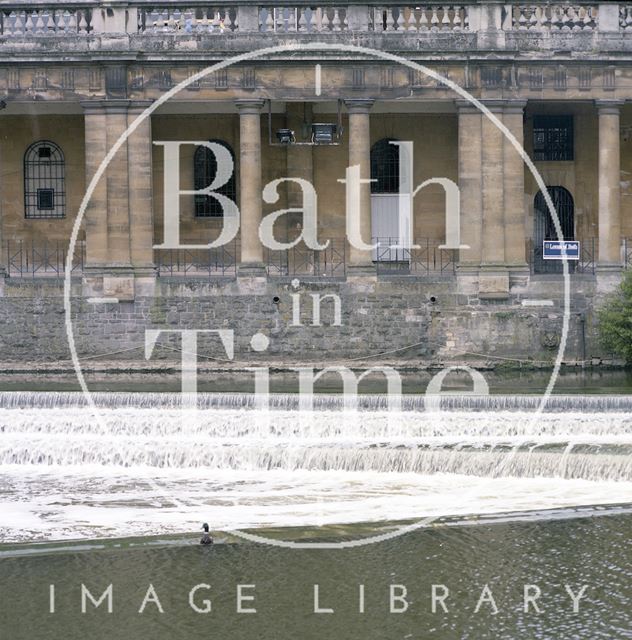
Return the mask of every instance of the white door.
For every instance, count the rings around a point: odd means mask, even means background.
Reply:
[[[380,242],[380,246],[373,250],[373,261],[401,262],[409,261],[410,252],[407,248],[410,244],[410,196],[395,194],[371,194],[372,243]]]

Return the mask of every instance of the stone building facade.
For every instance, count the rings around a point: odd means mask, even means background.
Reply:
[[[308,329],[291,326],[291,295],[297,291],[339,294],[344,308],[346,330],[318,329],[317,350],[350,357],[400,348],[405,356],[444,360],[468,355],[549,360],[561,336],[563,285],[560,263],[543,260],[543,241],[559,239],[534,175],[506,136],[491,120],[439,78],[388,58],[388,53],[416,62],[456,84],[482,103],[525,149],[552,195],[565,239],[580,242],[579,259],[571,263],[572,315],[568,360],[581,360],[598,351],[593,330],[593,310],[631,261],[632,209],[632,6],[614,2],[569,4],[477,2],[458,5],[388,6],[359,4],[291,5],[272,8],[256,4],[126,1],[0,2],[0,233],[3,315],[18,327],[4,337],[6,358],[65,358],[64,328],[44,322],[26,338],[20,328],[37,308],[59,309],[65,253],[86,189],[109,150],[146,109],[205,68],[245,53],[251,57],[190,81],[139,123],[112,157],[87,204],[74,249],[72,296],[81,352],[114,352],[122,339],[141,345],[142,326],[230,323],[230,309],[240,309],[243,354],[253,357],[247,338],[259,329],[278,337],[276,352],[285,358],[310,352]],[[241,217],[237,238],[215,249],[164,249],[165,141],[213,141],[225,147],[235,160],[235,178],[223,191],[237,202]],[[280,208],[300,208],[301,195],[295,184],[282,183],[276,203],[263,202],[262,187],[281,177],[301,177],[314,185],[318,199],[318,238],[330,246],[318,252],[300,243],[285,252],[264,247],[258,232],[261,219]],[[413,186],[438,177],[451,179],[460,189],[461,250],[446,247],[445,191],[438,183],[425,186],[414,199],[411,212],[414,249],[393,249],[398,227],[396,186],[403,170],[392,151],[398,142],[412,142]],[[203,246],[217,238],[226,222],[209,197],[188,193],[180,197],[180,244]],[[362,237],[379,245],[375,250],[357,250],[346,241],[345,170],[357,164],[366,183],[359,190]],[[218,168],[202,146],[182,145],[179,158],[180,189],[194,191],[214,180]],[[278,241],[291,242],[303,231],[301,214],[281,215],[273,227]],[[314,139],[320,123],[329,139]],[[427,340],[427,349],[405,349]],[[119,327],[113,336],[102,328]]]

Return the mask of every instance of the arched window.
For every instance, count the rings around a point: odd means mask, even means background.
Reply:
[[[399,146],[390,143],[395,141],[391,139],[384,138],[375,143],[371,150],[371,179],[376,180],[371,185],[371,192],[378,194],[399,193],[399,180],[400,176],[399,157]]]
[[[65,164],[63,152],[59,146],[49,141],[40,141],[31,145],[27,150],[24,157],[24,184],[25,218],[65,218]]]
[[[198,190],[209,186],[215,178],[217,171],[217,164],[215,156],[211,149],[201,146],[196,149],[194,156],[194,189]],[[223,217],[223,212],[222,206],[214,197],[205,195],[195,195],[195,217]],[[210,140],[221,145],[230,152],[233,162],[233,170],[231,178],[222,186],[215,191],[236,202],[236,193],[235,156],[233,150],[226,142],[219,140]]]

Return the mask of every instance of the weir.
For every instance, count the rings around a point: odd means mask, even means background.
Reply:
[[[448,410],[490,411],[515,410],[536,410],[542,403],[542,395],[476,395],[465,393],[445,393],[441,397],[441,409]],[[632,395],[551,395],[544,404],[547,412],[555,411],[560,412],[576,411],[596,413],[605,411],[632,412]],[[0,409],[21,408],[60,408],[85,407],[88,403],[81,392],[0,391]],[[146,392],[93,392],[91,397],[96,406],[107,408],[123,407],[144,408],[152,407],[165,408],[180,408],[182,397],[180,393]],[[202,409],[221,408],[250,409],[255,407],[256,395],[248,393],[198,393],[198,407]],[[376,394],[360,394],[358,398],[358,408],[367,411],[386,410],[389,405],[387,396]],[[338,394],[315,393],[314,398],[314,408],[322,410],[341,410],[344,406],[343,397]],[[299,395],[291,393],[270,393],[269,398],[270,409],[298,409]],[[424,395],[401,395],[401,406],[404,411],[424,411],[426,403]]]
[[[451,473],[490,477],[500,476],[580,478],[590,480],[632,480],[632,416],[626,411],[632,404],[629,396],[553,396],[547,404],[548,410],[532,420],[541,398],[534,396],[443,396],[444,411],[425,411],[423,396],[404,396],[400,413],[385,411],[387,397],[374,395],[360,397],[360,411],[343,411],[342,396],[316,396],[314,412],[297,412],[298,396],[280,393],[271,397],[269,413],[255,410],[252,394],[199,394],[198,410],[180,409],[181,397],[177,394],[139,393],[96,393],[94,397],[100,417],[94,420],[82,394],[63,392],[9,392],[0,394],[0,465],[87,466],[172,469],[322,471],[437,474]]]
[[[441,411],[425,410],[423,396],[402,396],[401,412],[386,411],[387,397],[375,395],[359,396],[359,411],[345,411],[341,396],[316,395],[313,412],[298,412],[298,397],[289,393],[270,396],[270,411],[256,410],[257,398],[248,394],[199,394],[198,409],[182,409],[179,393],[95,393],[96,416],[81,393],[61,392],[0,392],[0,509],[7,518],[0,525],[0,540],[9,541],[136,535],[194,530],[201,520],[214,522],[218,529],[273,527],[391,521],[414,518],[500,513],[632,503],[632,398],[625,396],[552,396],[544,413],[536,414],[541,398],[536,396],[443,396]],[[37,529],[20,525],[37,521]]]

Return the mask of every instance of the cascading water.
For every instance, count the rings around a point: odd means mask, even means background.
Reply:
[[[541,398],[534,396],[442,396],[441,412],[425,410],[423,396],[403,396],[397,400],[398,411],[391,411],[385,396],[359,396],[357,411],[346,410],[340,396],[313,396],[314,411],[298,412],[298,396],[287,394],[271,395],[268,412],[260,410],[262,399],[246,394],[199,394],[197,410],[181,408],[181,395],[152,393],[96,393],[97,417],[79,393],[0,392],[0,507],[5,515],[0,530],[3,539],[116,535],[184,529],[203,519],[225,528],[268,525],[306,525],[549,508],[576,505],[632,502],[632,398],[627,396],[553,396],[545,413],[531,420]]]

